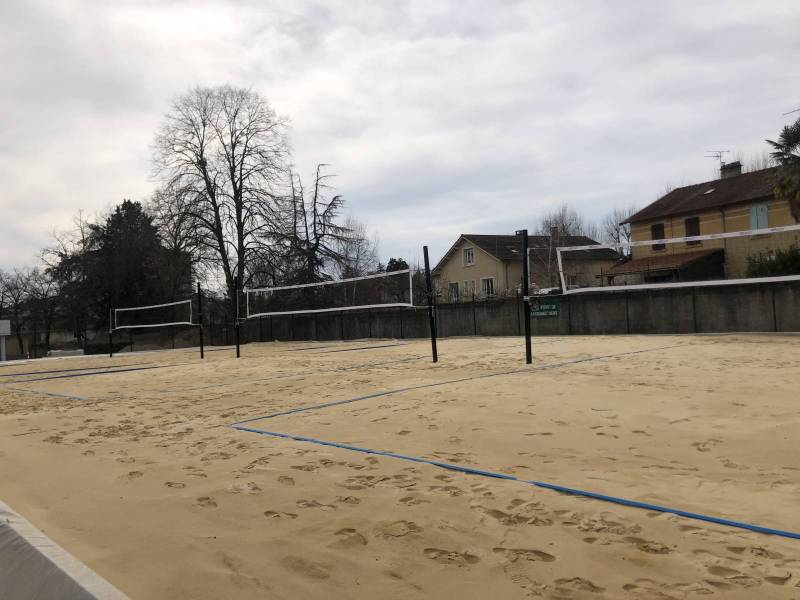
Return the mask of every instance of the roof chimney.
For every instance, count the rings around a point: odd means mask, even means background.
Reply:
[[[736,161],[726,164],[722,164],[720,171],[720,178],[724,179],[737,176],[742,174],[742,165],[740,161]]]

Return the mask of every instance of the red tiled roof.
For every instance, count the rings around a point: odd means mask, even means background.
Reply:
[[[603,273],[607,275],[618,275],[644,272],[681,269],[701,259],[723,251],[722,249],[706,249],[696,251],[672,254],[659,255],[630,260],[626,262],[615,265]]]
[[[678,188],[668,193],[629,218],[627,222],[636,223],[674,215],[696,212],[771,197],[775,186],[778,166],[736,176]]]

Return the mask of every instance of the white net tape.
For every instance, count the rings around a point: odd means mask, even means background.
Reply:
[[[410,269],[317,283],[265,288],[246,288],[246,318],[354,310],[375,308],[406,307],[413,306],[413,293],[412,274]]]

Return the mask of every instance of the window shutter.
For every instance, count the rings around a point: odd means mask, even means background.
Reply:
[[[765,228],[769,227],[768,216],[768,204],[763,204],[758,206],[759,218],[758,216],[759,228]]]

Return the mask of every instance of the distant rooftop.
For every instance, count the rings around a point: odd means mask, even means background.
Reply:
[[[730,205],[765,199],[773,195],[778,167],[770,168],[692,185],[676,188],[629,218],[628,222],[637,223],[669,216],[698,212]]]

